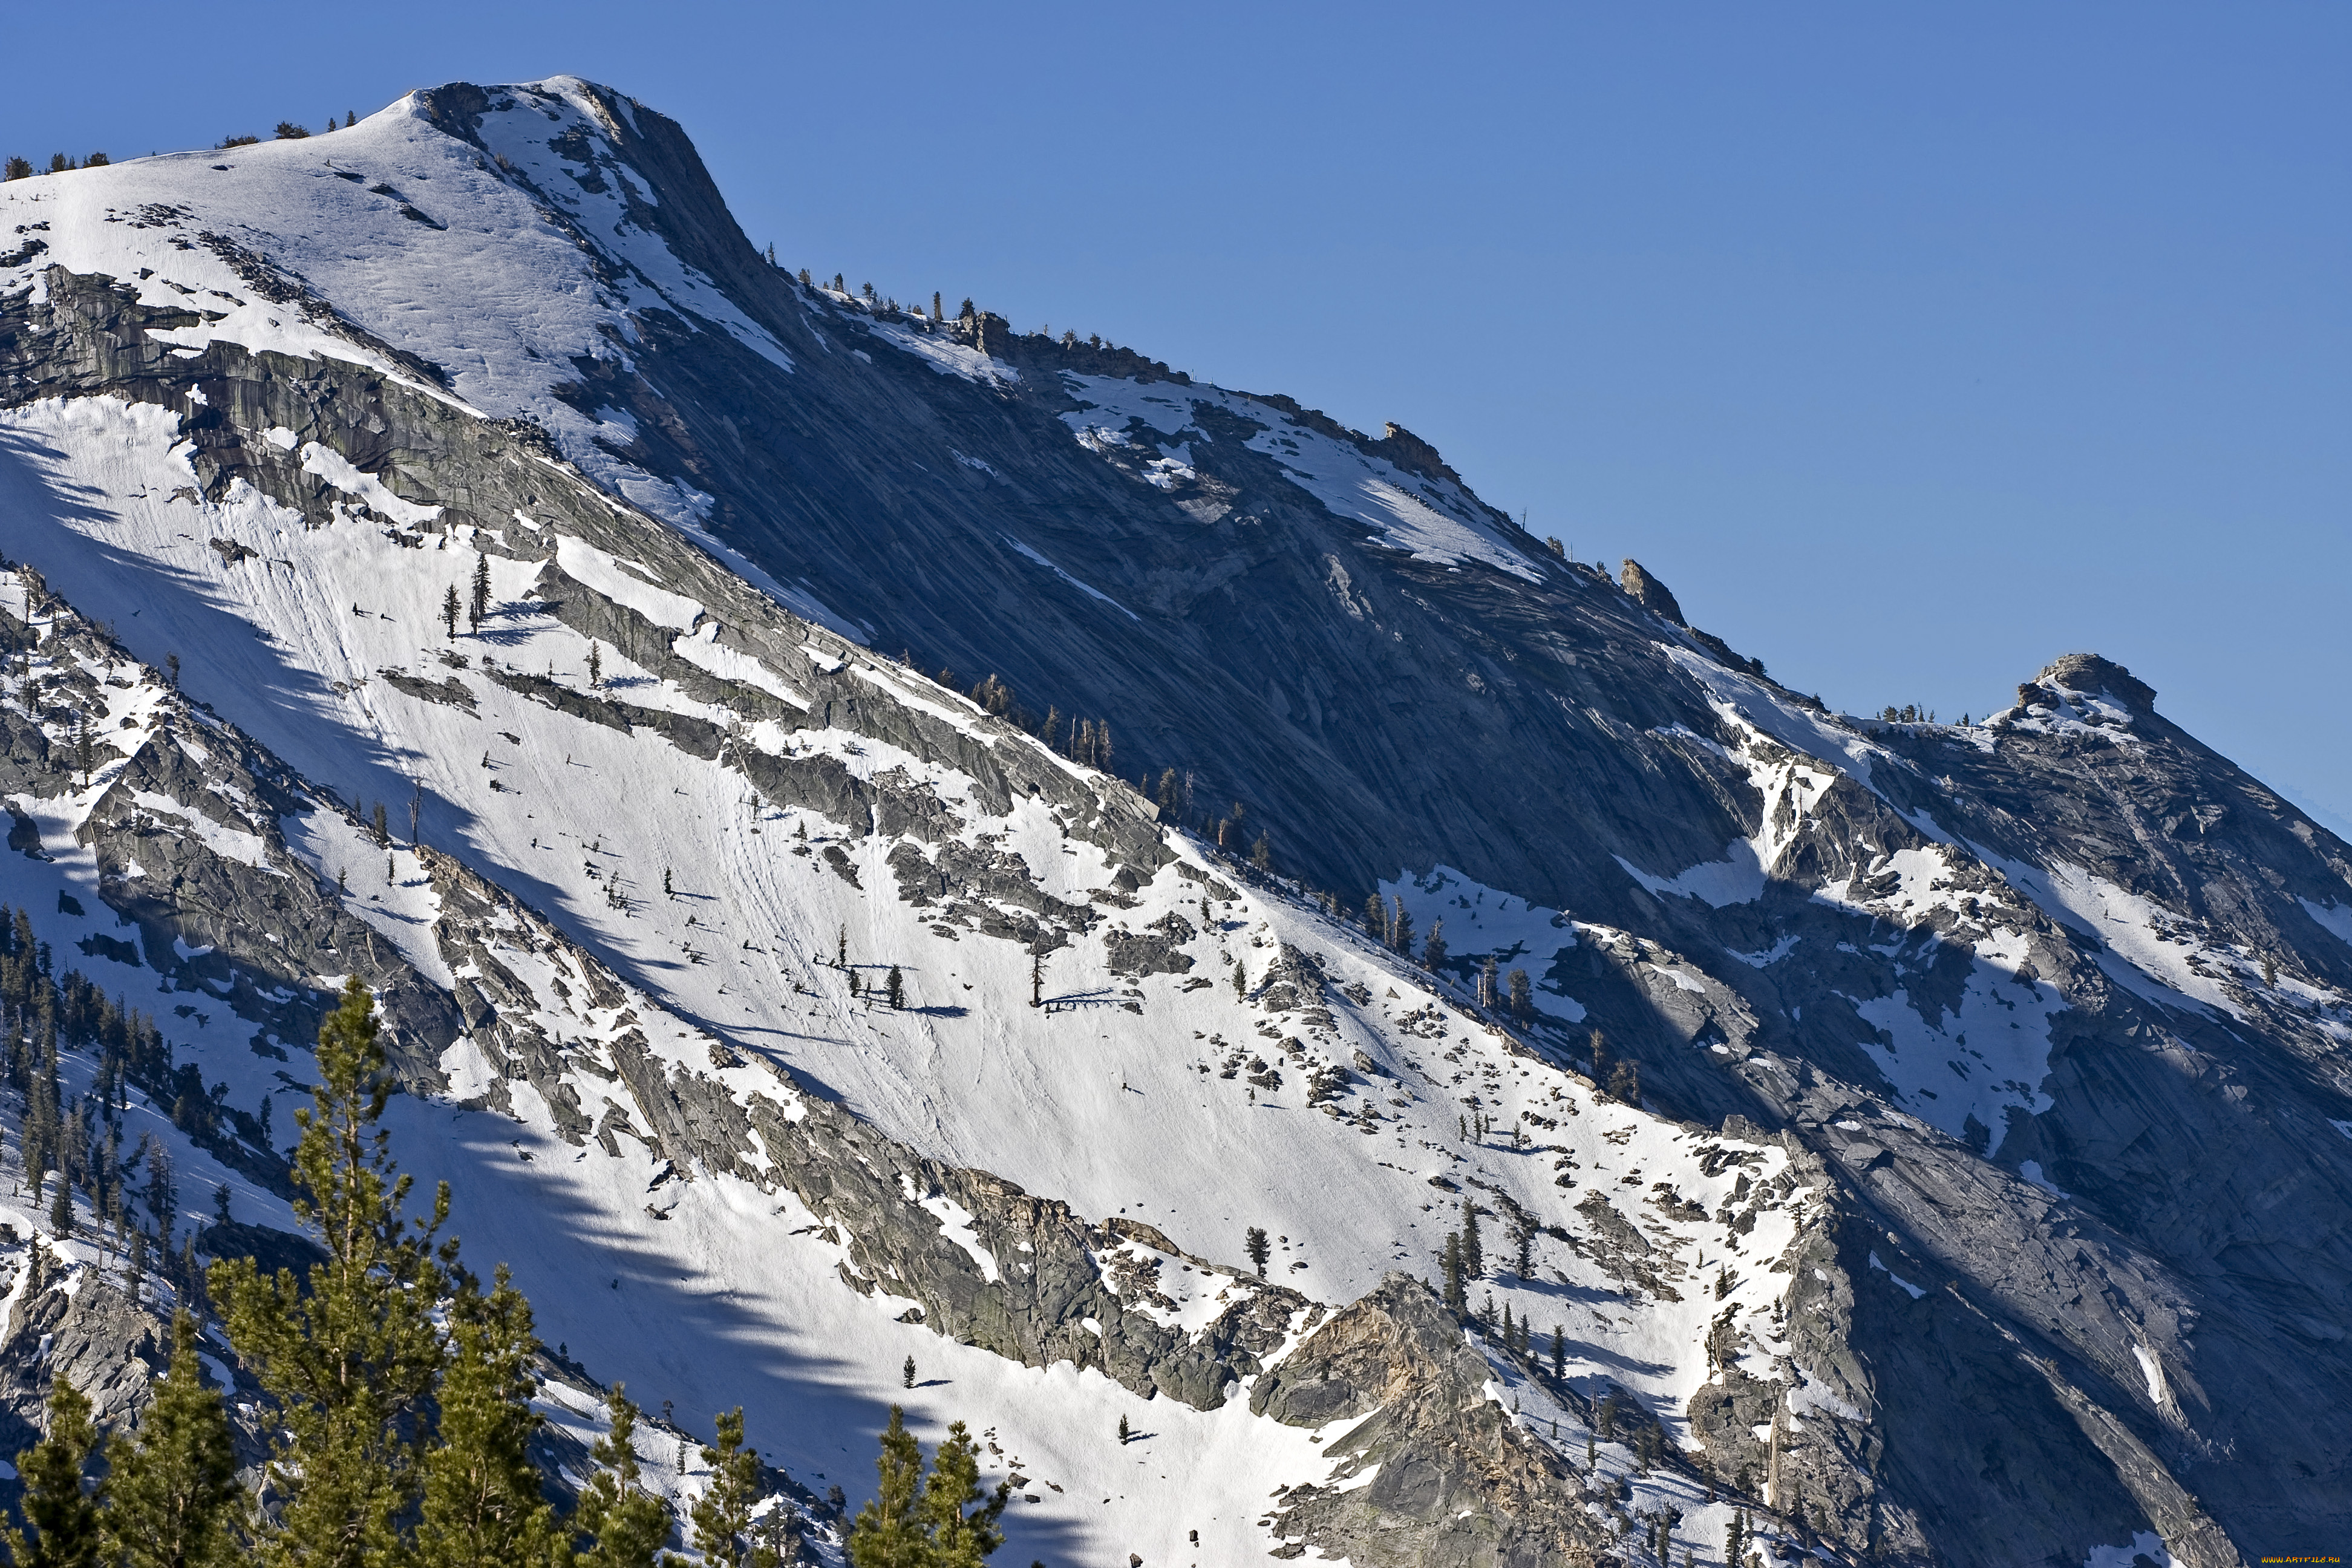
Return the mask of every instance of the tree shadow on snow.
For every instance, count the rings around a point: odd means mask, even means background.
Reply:
[[[540,1335],[566,1342],[570,1355],[604,1382],[626,1381],[632,1399],[649,1411],[673,1402],[678,1426],[703,1438],[716,1413],[742,1406],[750,1443],[818,1496],[839,1484],[853,1511],[873,1491],[877,1439],[894,1404],[910,1403],[909,1420],[928,1447],[954,1418],[983,1430],[1008,1413],[1003,1405],[908,1401],[907,1394],[955,1385],[956,1379],[930,1377],[908,1392],[898,1387],[900,1357],[925,1354],[929,1330],[902,1331],[880,1317],[870,1327],[875,1366],[861,1375],[836,1341],[826,1342],[793,1300],[730,1283],[733,1247],[709,1230],[711,1214],[683,1222],[676,1252],[659,1250],[647,1237],[592,1203],[566,1176],[587,1163],[608,1160],[592,1145],[583,1152],[495,1113],[403,1098],[389,1116],[396,1158],[425,1185],[445,1177],[453,1188],[452,1230],[464,1236],[467,1265],[479,1273],[504,1260],[532,1303]],[[1025,1513],[1007,1520],[1022,1558],[1075,1559],[1083,1542],[1069,1524]],[[809,1289],[841,1292],[852,1315],[862,1308],[836,1280],[813,1270]],[[772,1234],[740,1240],[746,1253],[763,1256],[778,1240]],[[535,1145],[539,1160],[515,1160],[516,1135]]]

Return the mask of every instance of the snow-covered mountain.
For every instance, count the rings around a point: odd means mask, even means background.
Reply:
[[[560,79],[418,93],[347,131],[0,184],[0,720],[11,834],[0,895],[66,968],[154,1015],[181,1078],[149,1073],[134,1129],[172,1147],[191,1215],[230,1184],[236,1247],[293,1246],[282,1160],[308,1042],[342,975],[366,977],[395,1025],[403,1162],[452,1182],[469,1256],[509,1259],[551,1343],[547,1408],[584,1441],[601,1380],[675,1414],[644,1438],[665,1487],[696,1488],[680,1436],[740,1402],[812,1555],[834,1555],[889,1402],[931,1436],[962,1417],[1019,1488],[1006,1561],[1225,1563],[1313,1550],[1366,1563],[1653,1560],[1650,1531],[1713,1563],[1735,1505],[1758,1515],[1770,1560],[2231,1563],[2352,1521],[2344,1446],[2326,1416],[2352,1389],[2341,1310],[2351,1159],[2352,850],[2157,714],[2154,692],[2108,660],[2064,657],[1982,724],[1886,723],[1832,715],[1701,631],[1631,562],[1617,581],[1523,534],[1407,431],[1371,439],[1289,402],[1202,385],[1130,352],[803,285],[751,252],[675,123],[606,89]],[[141,1316],[87,1239],[77,1276],[36,1297],[17,1243],[5,1358],[20,1421],[58,1364],[135,1394]],[[1467,1211],[1488,1253],[1465,1334],[1429,1288]],[[1524,1012],[1481,994],[1486,961],[1530,981]],[[218,1110],[184,1110],[190,1066]]]

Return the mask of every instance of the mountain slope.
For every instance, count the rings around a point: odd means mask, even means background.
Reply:
[[[982,1173],[1070,1205],[1082,1224],[1149,1223],[1181,1276],[1259,1223],[1293,1246],[1287,1281],[1341,1322],[1370,1322],[1391,1267],[1431,1278],[1457,1191],[1554,1227],[1535,1289],[1497,1281],[1498,1305],[1571,1330],[1575,1394],[1611,1383],[1843,1552],[1981,1563],[2078,1559],[2154,1534],[2179,1562],[2231,1562],[2310,1521],[2352,1520],[2341,1446],[2317,1434],[2352,1374],[2331,1305],[2344,1282],[2350,851],[2159,717],[2147,689],[2105,660],[2063,658],[1984,726],[1879,725],[1828,715],[1682,620],[1669,592],[1628,563],[1622,587],[1523,536],[1406,432],[1370,441],[1285,401],[1198,386],[1127,352],[1014,336],[992,316],[936,322],[793,282],[751,256],[675,125],[608,90],[563,79],[529,88],[436,89],[335,136],[0,185],[0,490],[16,553],[152,666],[177,653],[184,681],[315,792],[419,810],[437,870],[374,885],[371,846],[333,810],[273,811],[309,874],[352,873],[355,917],[398,952],[407,1077],[638,1175],[603,1116],[620,1031],[530,978],[496,997],[451,924],[502,900],[667,1016],[703,1076],[776,1069],[896,1149],[919,1194],[985,1218]],[[632,1121],[682,1176],[687,1219],[637,1221],[620,1187],[491,1207],[483,1223],[562,1296],[598,1268],[544,1242],[534,1205],[574,1205],[741,1290],[768,1289],[839,1323],[817,1241],[724,1244],[727,1182],[810,1198],[768,1137],[631,1079]],[[950,1291],[917,1303],[1011,1363],[1088,1365],[1091,1314],[1114,1382],[1196,1404],[1314,1342],[1228,1335],[1129,1291],[1207,1338],[1124,1360],[1099,1313],[999,1320]],[[1239,799],[1281,868],[1444,922],[1453,957],[1433,978],[1192,840]],[[598,1373],[730,1398],[707,1364],[583,1310]],[[148,956],[229,943],[206,909],[104,891],[96,837],[89,888],[148,929]],[[1006,720],[1047,703],[1110,725],[1108,772],[1059,757]],[[1597,1100],[1581,1077],[1596,1026],[1659,1113],[1727,1130],[1711,1141]],[[1717,1312],[1698,1282],[1739,1244],[1755,1360],[1708,1353]],[[897,1361],[879,1352],[824,1420],[826,1433],[873,1426]],[[772,1410],[800,1409],[814,1341],[745,1321],[721,1331],[785,1344]],[[1525,1028],[1467,1000],[1486,956],[1534,981]],[[11,799],[53,847],[94,819],[34,780]],[[898,965],[916,1009],[878,1015],[848,995],[842,942],[864,982]],[[1738,1181],[1772,1184],[1793,1229],[1738,1232]],[[1011,681],[977,704],[880,652]],[[1117,780],[1150,765],[1192,772],[1165,813]],[[489,616],[455,636],[436,616],[488,568]],[[240,962],[297,998],[319,980],[245,940]],[[1395,1560],[1464,1561],[1502,1546],[1420,1537]],[[971,1370],[1004,1423],[1034,1384]],[[513,1152],[464,1164],[461,1191],[514,1180]],[[404,1145],[437,1161],[466,1146],[422,1119]],[[1569,1400],[1559,1448],[1579,1468],[1590,1407]],[[299,999],[249,1047],[300,1047]],[[1717,1552],[1722,1531],[1690,1494],[1685,1543]],[[1345,1531],[1347,1508],[1301,1507],[1300,1528]],[[852,1280],[901,1266],[849,1242]],[[1029,1008],[1033,952],[1059,1009]],[[1119,1395],[1080,1392],[1102,1431]]]

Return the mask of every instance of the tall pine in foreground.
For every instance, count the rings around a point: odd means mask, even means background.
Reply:
[[[530,1363],[535,1342],[530,1307],[501,1264],[489,1295],[480,1295],[477,1281],[461,1272],[459,1292],[451,1305],[446,1364],[438,1391],[438,1441],[424,1457],[423,1511],[415,1532],[418,1568],[503,1568],[545,1561],[557,1538],[552,1509],[541,1496],[541,1482],[526,1451],[541,1419],[528,1404],[536,1384]]]
[[[761,1495],[758,1453],[744,1446],[744,1417],[740,1405],[734,1411],[717,1416],[715,1443],[700,1449],[700,1457],[712,1472],[711,1484],[689,1509],[696,1549],[702,1553],[705,1563],[722,1568],[778,1568],[780,1556],[772,1544],[752,1542],[752,1510]]]
[[[933,1458],[930,1475],[925,1480],[920,1446],[904,1426],[902,1408],[893,1405],[877,1461],[879,1493],[858,1512],[845,1546],[853,1568],[976,1568],[1003,1542],[997,1523],[1009,1500],[1010,1484],[1001,1482],[992,1493],[981,1488],[978,1447],[962,1421],[954,1422]]]
[[[930,1537],[919,1514],[922,1456],[915,1436],[905,1428],[902,1407],[892,1405],[877,1458],[878,1490],[857,1513],[845,1545],[852,1568],[930,1568]]]
[[[227,1568],[241,1558],[237,1531],[245,1510],[231,1431],[221,1392],[204,1385],[194,1320],[184,1308],[174,1313],[172,1362],[131,1441],[118,1437],[109,1447],[111,1501],[104,1515],[107,1562],[129,1568]]]
[[[278,1524],[261,1542],[264,1563],[295,1568],[378,1568],[404,1555],[395,1521],[418,1500],[417,1449],[424,1399],[434,1391],[444,1353],[433,1315],[446,1292],[446,1269],[456,1244],[434,1245],[448,1211],[446,1184],[438,1190],[429,1222],[415,1225],[402,1213],[413,1179],[397,1173],[380,1121],[392,1088],[370,992],[355,975],[319,1035],[315,1107],[296,1112],[302,1133],[293,1161],[299,1218],[324,1244],[328,1258],[309,1268],[307,1295],[289,1269],[266,1279],[249,1258],[215,1264],[210,1279],[234,1348],[280,1407],[273,1480],[288,1499]]]
[[[670,1527],[667,1504],[644,1489],[633,1440],[638,1410],[626,1397],[624,1386],[615,1383],[607,1397],[612,1428],[592,1451],[599,1468],[581,1492],[578,1506],[568,1523],[577,1542],[573,1562],[580,1568],[656,1568]]]
[[[931,1537],[931,1562],[940,1568],[980,1568],[983,1559],[1003,1542],[996,1525],[1009,1500],[1010,1482],[1001,1482],[992,1494],[981,1488],[978,1447],[962,1421],[951,1423],[948,1436],[936,1452],[923,1497],[922,1516]]]
[[[42,1442],[19,1453],[16,1465],[24,1488],[20,1507],[32,1531],[31,1539],[12,1527],[0,1531],[0,1539],[15,1568],[99,1568],[101,1542],[101,1510],[105,1501],[106,1484],[87,1485],[84,1474],[100,1444],[88,1400],[59,1374],[48,1401],[49,1434]]]

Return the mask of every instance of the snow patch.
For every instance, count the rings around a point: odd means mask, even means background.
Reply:
[[[2084,1560],[2084,1568],[2135,1568],[2140,1559],[2145,1558],[2159,1568],[2174,1568],[2174,1560],[2168,1552],[2160,1536],[2153,1531],[2136,1532],[2129,1543],[2118,1546],[2102,1545],[2093,1547]]]
[[[1870,1268],[1885,1274],[1893,1283],[1916,1300],[1925,1296],[1926,1290],[1896,1274],[1882,1261],[1874,1250],[1869,1254],[1868,1262]]]
[[[2352,944],[2352,904],[2333,904],[2322,906],[2308,899],[2298,899],[2299,902],[2313,920],[2347,944]]]
[[[1007,544],[1025,558],[1045,567],[1063,581],[1088,596],[1111,606],[1133,621],[1139,621],[1140,617],[1110,596],[1097,590],[1072,574],[1034,548],[1010,535],[1002,535]]]

